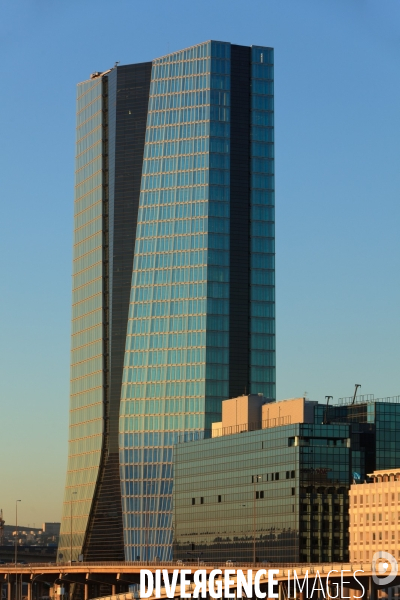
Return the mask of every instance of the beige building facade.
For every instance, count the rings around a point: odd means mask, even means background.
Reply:
[[[350,561],[359,562],[370,562],[376,552],[382,551],[389,552],[398,560],[400,559],[400,469],[379,470],[369,475],[371,482],[351,485],[349,495],[350,499],[349,506],[350,527],[349,546]]]
[[[212,437],[218,437],[242,432],[276,427],[286,425],[302,423],[314,423],[314,408],[318,403],[314,401],[310,401],[304,398],[295,398],[276,402],[268,400],[262,394],[246,395],[226,400],[222,402],[222,422],[217,422],[212,424]]]

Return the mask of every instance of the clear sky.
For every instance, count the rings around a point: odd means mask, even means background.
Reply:
[[[75,108],[75,85],[95,71],[107,70],[117,61],[123,64],[145,61],[211,39],[247,45],[267,45],[275,47],[276,83],[277,386],[279,399],[307,394],[310,399],[323,400],[326,393],[337,397],[352,395],[355,383],[362,383],[361,392],[381,397],[400,394],[399,368],[400,308],[399,196],[400,186],[399,150],[400,136],[400,4],[398,0],[175,0],[2,0],[0,7],[1,92],[0,99],[1,262],[0,361],[1,426],[0,431],[0,502],[7,524],[15,523],[15,500],[20,498],[19,521],[26,526],[60,519],[66,466],[67,448]]]

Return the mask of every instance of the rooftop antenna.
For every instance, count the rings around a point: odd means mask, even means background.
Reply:
[[[115,68],[120,64],[120,61],[116,61],[114,65],[114,69]]]
[[[358,388],[361,387],[361,384],[355,384],[355,389],[353,399],[351,404],[354,405],[355,403],[357,392]]]
[[[326,395],[325,398],[327,400],[326,407],[324,413],[323,423],[321,424],[328,424],[328,417],[327,419],[328,412],[329,400],[333,399],[333,396]]]

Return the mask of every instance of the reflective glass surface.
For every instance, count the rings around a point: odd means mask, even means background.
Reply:
[[[273,49],[264,47],[252,46],[251,51],[251,103],[250,188],[250,274],[250,393],[262,393],[269,398],[275,398],[275,293],[274,214],[274,140]]]
[[[199,556],[206,561],[234,560],[248,562],[289,562],[322,562],[347,560],[348,536],[348,495],[351,459],[350,426],[298,424],[178,444],[175,449],[174,520],[174,558],[186,560]]]
[[[170,558],[172,542],[172,489],[173,483],[172,448],[180,432],[203,429],[219,418],[221,401],[228,396],[229,231],[229,44],[211,42],[154,61],[153,66],[132,281],[131,305],[128,323],[121,409],[121,451],[120,455],[126,553],[126,559]]]
[[[77,112],[74,225],[71,360],[70,411],[69,446],[67,474],[58,554],[62,553],[62,560],[70,560],[71,536],[72,531],[72,559],[76,560],[82,548],[93,498],[99,468],[103,434],[103,267],[103,80],[98,79],[78,85]]]
[[[170,559],[172,554],[173,447],[179,436],[194,437],[220,419],[221,401],[229,397],[232,390],[262,392],[272,399],[275,395],[273,111],[273,53],[269,48],[235,47],[235,58],[231,58],[231,44],[218,42],[209,42],[157,59],[153,63],[134,260],[121,401],[120,436],[120,462],[126,559]],[[235,163],[244,174],[234,177],[231,171],[231,141],[234,145]],[[231,293],[231,272],[235,278],[235,292]],[[235,210],[235,224],[231,224],[231,209]],[[231,103],[234,83],[235,107]],[[230,119],[234,108],[235,122]]]

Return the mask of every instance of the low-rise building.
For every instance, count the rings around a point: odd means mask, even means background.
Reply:
[[[369,475],[369,481],[362,483],[356,483],[352,485],[349,493],[350,539],[349,553],[351,562],[363,561],[370,562],[376,552],[384,551],[392,554],[396,559],[400,559],[400,468],[398,469],[387,469],[375,471]]]
[[[329,406],[301,398],[269,403],[263,396],[245,396],[223,402],[222,421],[214,424],[212,431],[192,436],[185,435],[175,448],[174,517],[174,558],[186,559],[191,552],[207,560],[330,562],[349,560],[349,490],[354,478],[361,483],[367,480],[367,474],[377,469],[391,469],[381,476],[394,477],[400,467],[400,397],[376,400],[371,396],[343,399],[340,405]],[[372,558],[372,542],[399,554],[398,539],[390,527],[400,522],[400,510],[391,505],[394,491],[381,491],[388,495],[388,507],[380,506],[367,518],[376,519],[377,531],[369,531],[369,550],[366,549],[365,531],[353,547],[352,560],[367,560]]]
[[[265,404],[254,398],[255,406],[246,408],[239,405],[247,403],[243,399],[237,403],[239,423],[233,421],[226,427],[219,428],[219,433],[212,438],[178,444],[175,448],[174,525],[174,558],[187,559],[190,554],[217,561],[227,560],[284,562],[289,561],[339,561],[348,559],[348,495],[351,458],[350,426],[345,424],[331,425],[304,422],[304,418],[312,420],[308,410],[293,411],[293,420],[298,419],[297,423],[254,430],[242,418],[247,413],[253,421],[258,413],[260,422]],[[236,410],[235,404],[230,400],[223,403],[223,418],[229,408],[231,422]]]

